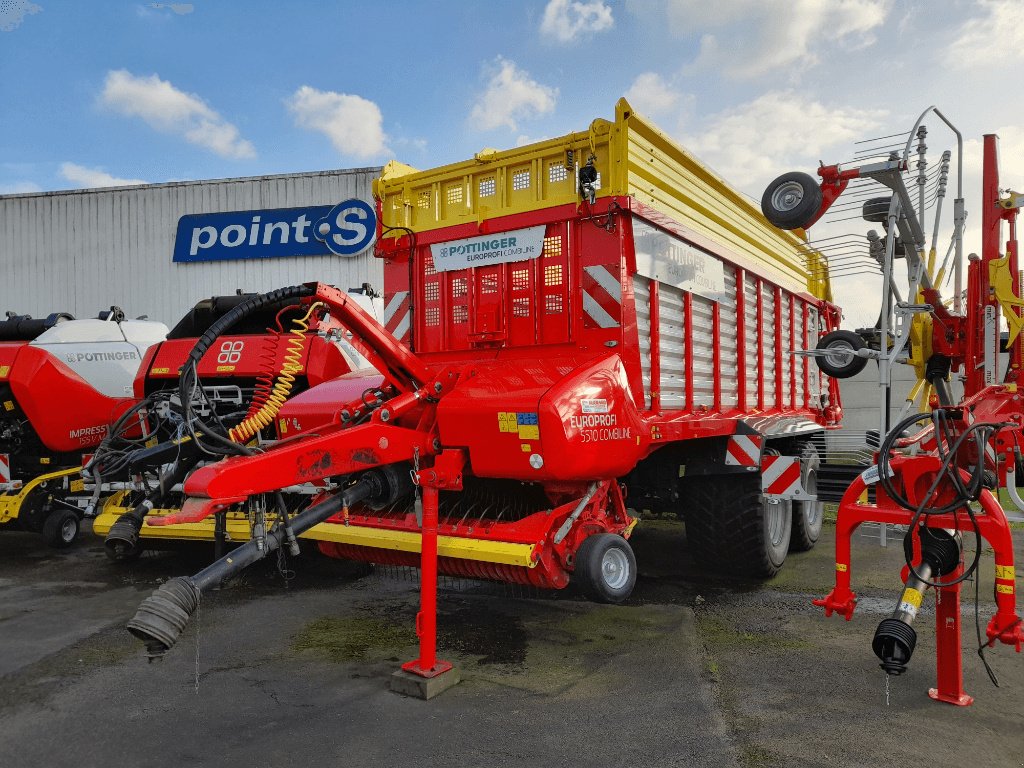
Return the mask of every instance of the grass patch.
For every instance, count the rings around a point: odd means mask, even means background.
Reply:
[[[389,657],[416,643],[415,631],[402,623],[374,618],[357,616],[344,618],[332,617],[322,617],[310,623],[296,637],[292,645],[294,651],[312,651],[336,663]]]
[[[815,647],[810,642],[775,634],[758,633],[738,630],[719,617],[701,611],[696,613],[698,629],[704,640],[710,648],[732,648],[747,647],[761,649],[799,650]]]

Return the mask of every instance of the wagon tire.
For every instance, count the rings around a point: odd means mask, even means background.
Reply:
[[[583,541],[575,555],[575,570],[573,574],[573,582],[581,592],[597,602],[613,604],[619,604],[628,599],[635,585],[637,572],[635,556],[629,543],[621,536],[608,533],[601,533],[590,536]]]
[[[792,534],[789,551],[798,552],[808,551],[814,547],[821,533],[824,511],[824,502],[820,501],[797,500],[793,502],[792,525]],[[817,474],[821,463],[818,452],[811,443],[805,443],[801,450],[801,482],[804,490],[811,494],[817,495]]]
[[[821,371],[831,377],[838,379],[850,378],[861,372],[867,364],[867,358],[857,356],[855,352],[865,347],[865,342],[857,333],[845,330],[836,330],[827,334],[819,340],[816,350],[826,353],[815,357],[815,361]]]
[[[766,189],[761,200],[761,209],[767,220],[777,228],[788,230],[806,228],[817,216],[822,204],[823,197],[821,188],[812,176],[801,172],[790,172],[776,178]]]
[[[41,533],[46,543],[55,548],[65,548],[71,546],[78,537],[80,530],[80,520],[77,514],[69,510],[59,510],[51,513],[44,522]]]
[[[687,496],[689,507],[685,512],[687,540],[697,564],[731,575],[755,578],[767,578],[775,575],[785,562],[792,535],[792,502],[787,500],[771,502],[761,496],[760,475],[725,475],[699,479],[688,484]]]

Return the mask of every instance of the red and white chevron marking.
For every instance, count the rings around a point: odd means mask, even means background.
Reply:
[[[760,463],[763,439],[760,435],[734,435],[728,439],[726,450],[725,465],[730,466],[757,467]]]
[[[582,301],[585,325],[603,328],[612,328],[619,327],[621,323],[622,288],[618,275],[613,273],[612,268],[602,265],[584,267],[582,279]]]
[[[0,454],[0,484],[6,484],[11,482],[11,475],[9,454],[3,453],[5,454]]]
[[[764,494],[775,496],[792,496],[802,490],[802,480],[800,460],[796,457],[782,456],[765,456],[761,466],[762,472],[762,490]]]
[[[408,344],[411,318],[409,295],[409,291],[399,291],[388,297],[384,311],[384,326],[395,338],[404,343]]]

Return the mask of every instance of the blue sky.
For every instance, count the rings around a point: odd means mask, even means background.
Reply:
[[[1024,51],[1024,2],[1012,0],[582,0],[382,2],[230,2],[211,0],[179,3],[0,0],[0,194],[130,183],[228,177],[379,165],[393,158],[421,168],[467,158],[485,146],[504,148],[585,128],[594,117],[611,117],[616,99],[622,95],[738,187],[754,197],[780,172],[848,159],[852,140],[906,130],[920,111],[934,102],[960,126],[975,154],[982,132],[1001,133],[1005,180],[1024,187],[1024,111],[1019,74]]]

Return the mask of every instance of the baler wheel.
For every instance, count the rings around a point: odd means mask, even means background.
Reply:
[[[80,529],[80,523],[78,515],[74,512],[69,510],[59,510],[51,513],[44,522],[42,530],[42,535],[47,544],[56,548],[67,548],[77,539]]]
[[[732,575],[760,578],[775,576],[785,561],[791,539],[793,506],[791,501],[770,502],[761,497],[759,474],[745,475],[723,475],[695,478],[687,482],[684,496],[687,500],[685,516],[688,543],[697,564]]]
[[[597,602],[616,604],[624,602],[631,594],[636,582],[636,560],[630,544],[621,536],[608,533],[603,533],[590,536],[583,541],[576,553],[573,583],[586,595]]]
[[[814,547],[820,535],[824,512],[824,501],[793,501],[793,528],[789,551],[799,552],[808,551]],[[810,493],[817,493],[817,474],[820,463],[819,453],[811,443],[805,443],[801,450],[802,476],[801,480],[805,490]]]

